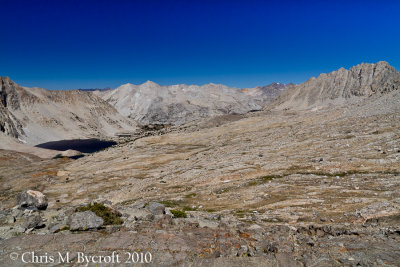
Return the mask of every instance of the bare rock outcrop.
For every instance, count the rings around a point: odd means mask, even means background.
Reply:
[[[82,156],[82,153],[78,151],[70,149],[69,149],[65,151],[64,151],[61,153],[60,153],[62,157],[77,157]]]

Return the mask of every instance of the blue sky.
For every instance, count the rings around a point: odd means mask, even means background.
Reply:
[[[400,70],[400,1],[217,1],[154,1],[150,0],[136,1],[82,1],[37,1],[0,0],[0,76],[8,76],[21,85],[42,87],[50,89],[93,88],[115,87],[128,82],[137,84],[150,80],[163,85],[181,83],[192,84],[219,83],[242,88],[268,84],[272,82],[299,83],[311,77],[343,67],[348,68],[362,62],[374,62],[385,60]]]

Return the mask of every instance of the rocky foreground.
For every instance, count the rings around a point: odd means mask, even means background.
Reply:
[[[0,262],[5,266],[31,266],[9,256],[31,251],[39,255],[70,252],[71,266],[82,266],[79,252],[89,255],[111,255],[114,250],[124,261],[129,254],[125,252],[151,253],[151,266],[374,266],[399,266],[400,260],[400,110],[393,100],[398,98],[397,94],[372,102],[360,102],[353,105],[307,111],[266,111],[245,115],[208,120],[170,129],[166,133],[123,142],[106,150],[75,160],[64,158],[43,160],[32,155],[2,150],[0,154],[1,203],[0,228]],[[36,202],[26,200],[27,188],[44,194],[47,205],[38,206]],[[103,218],[89,208],[90,204],[104,206],[108,215]]]

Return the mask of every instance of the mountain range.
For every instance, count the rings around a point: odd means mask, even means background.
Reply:
[[[140,125],[180,125],[201,119],[230,114],[243,114],[264,109],[297,110],[317,109],[373,99],[375,104],[384,99],[394,106],[399,102],[400,73],[386,62],[381,61],[375,64],[362,63],[347,70],[343,68],[328,74],[322,74],[298,85],[275,83],[262,87],[239,89],[211,83],[202,86],[181,84],[168,86],[162,86],[150,81],[139,85],[125,84],[115,89],[90,91],[83,90],[55,91],[38,88],[29,88],[20,86],[7,77],[0,77],[0,148],[10,149],[22,144],[34,145],[55,140],[87,138],[109,138],[120,132],[136,132]]]
[[[256,103],[252,98],[237,89],[211,83],[203,86],[182,84],[167,86],[162,86],[150,81],[148,81],[140,85],[125,84],[114,90],[96,92],[96,94],[115,107],[121,114],[134,120],[142,124],[165,124],[180,125],[200,118],[204,118],[228,114],[243,114],[255,110],[260,110],[262,107]]]

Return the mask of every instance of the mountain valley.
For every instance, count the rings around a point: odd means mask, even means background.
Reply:
[[[110,253],[138,250],[151,252],[154,266],[244,266],[398,266],[400,257],[400,73],[384,61],[373,64],[360,64],[348,70],[342,69],[310,79],[302,84],[278,84],[241,90],[220,85],[188,86],[180,85],[162,86],[149,82],[139,85],[126,84],[112,90],[88,92],[72,91],[50,91],[42,89],[21,87],[7,78],[2,78],[0,113],[1,136],[0,185],[0,262],[10,263],[9,254],[19,248],[26,252],[40,246],[41,252],[76,251]],[[116,141],[115,145],[77,159],[19,149],[13,152],[12,144],[28,147],[51,140],[96,138]],[[76,214],[94,204],[102,205],[123,222],[95,225],[95,221],[86,224],[83,218],[75,225]],[[26,208],[21,200],[28,189],[46,195],[46,208]],[[115,137],[120,132],[134,133],[123,137]],[[15,142],[5,148],[3,140]],[[149,126],[164,125],[158,129]]]

